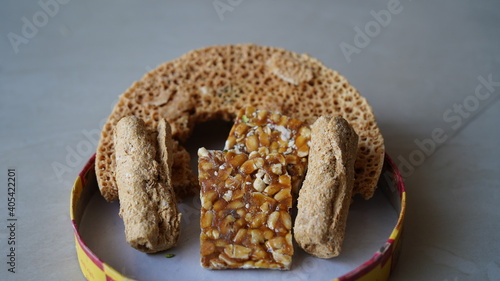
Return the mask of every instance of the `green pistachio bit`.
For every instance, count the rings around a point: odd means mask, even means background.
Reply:
[[[245,115],[243,115],[242,118],[243,123],[247,123],[248,121],[248,117]]]
[[[167,258],[171,258],[175,257],[175,254],[166,254],[165,257]]]

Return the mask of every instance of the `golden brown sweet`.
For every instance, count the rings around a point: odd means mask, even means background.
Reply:
[[[201,229],[200,242],[201,266],[212,269],[241,268],[256,268],[289,269],[292,261],[293,249],[291,228],[292,222],[289,212],[292,205],[291,184],[291,177],[286,173],[284,158],[279,156],[275,153],[265,157],[255,153],[251,156],[244,152],[226,151],[209,151],[201,147],[198,152],[199,158],[199,177],[201,188],[201,214],[200,225]],[[272,167],[282,166],[279,173]],[[266,184],[262,178],[267,178]]]
[[[290,269],[293,254],[292,233],[292,220],[289,212],[294,201],[292,195],[296,195],[306,169],[309,150],[310,128],[301,121],[273,112],[247,107],[239,111],[228,137],[223,151],[209,151],[201,147],[198,152],[199,160],[198,165],[202,204],[200,224],[202,232],[200,237],[202,266],[213,269],[238,268],[257,268]]]
[[[294,195],[297,195],[307,168],[307,158],[309,151],[309,144],[311,131],[309,126],[305,124],[301,121],[275,112],[264,110],[258,110],[252,106],[241,109],[238,113],[233,126],[226,141],[224,149],[248,153],[258,153],[263,156],[267,156],[270,154],[279,154],[283,159],[286,164],[282,167],[274,167],[278,174],[282,169],[286,169],[292,180],[292,191]]]

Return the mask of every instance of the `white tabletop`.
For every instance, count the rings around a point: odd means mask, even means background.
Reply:
[[[307,53],[342,73],[371,103],[385,139],[387,152],[399,166],[405,178],[408,200],[402,255],[391,280],[500,280],[500,159],[499,141],[500,137],[500,3],[496,1],[428,1],[394,0],[372,1],[368,4],[319,1],[255,1],[233,0],[185,1],[180,5],[167,1],[85,1],[57,0],[23,1],[7,0],[0,10],[0,280],[84,280],[77,262],[69,216],[70,189],[77,174],[95,149],[98,132],[120,94],[147,71],[190,50],[216,44],[251,43],[281,47],[300,53]],[[14,169],[16,178],[15,229],[9,229],[8,190],[8,169]],[[8,272],[9,239],[12,234],[15,240],[16,274]]]

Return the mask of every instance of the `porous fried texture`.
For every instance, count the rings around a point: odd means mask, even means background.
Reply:
[[[124,116],[135,115],[144,120],[149,128],[155,128],[160,118],[165,118],[171,125],[174,138],[181,142],[187,139],[196,124],[215,119],[233,120],[239,109],[250,105],[260,109],[275,111],[311,124],[321,115],[341,116],[348,121],[360,137],[356,162],[355,192],[367,199],[373,195],[382,167],[384,156],[384,143],[370,105],[346,79],[317,60],[305,54],[299,54],[278,48],[245,44],[214,46],[192,51],[174,60],[160,65],[131,86],[119,99],[102,130],[101,136],[96,155],[96,172],[101,192],[108,202],[117,199],[114,150],[111,132],[118,121]],[[179,198],[197,193],[198,187],[196,178],[189,165],[189,155],[181,145],[176,145],[173,172],[173,185]]]
[[[312,125],[311,146],[309,154],[309,167],[298,198],[297,207],[297,215],[294,226],[294,235],[298,245],[308,253],[321,258],[330,258],[340,255],[352,193],[354,181],[354,165],[358,136],[343,117],[321,117]]]
[[[168,249],[176,245],[180,232],[180,222],[181,216],[177,208],[175,194],[171,185],[170,175],[171,171],[172,144],[170,128],[165,120],[161,120],[158,127],[158,132],[147,130],[142,120],[134,116],[129,116],[121,119],[115,128],[116,164],[117,185],[120,198],[120,215],[124,221],[126,241],[134,248],[147,253],[152,253]]]

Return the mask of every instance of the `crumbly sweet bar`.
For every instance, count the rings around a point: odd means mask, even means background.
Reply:
[[[257,153],[263,157],[271,153],[276,153],[282,155],[285,159],[285,163],[284,168],[291,177],[292,189],[293,194],[297,195],[299,189],[307,168],[311,131],[310,127],[299,120],[278,113],[265,110],[258,110],[252,106],[241,109],[238,113],[234,124],[230,132],[225,145],[225,150],[233,150],[250,154]]]
[[[175,194],[172,187],[170,178],[172,163],[172,141],[170,125],[164,120],[160,120],[157,132],[148,130],[142,120],[134,116],[129,116],[121,119],[117,124],[114,133],[116,160],[116,176],[120,201],[120,215],[124,221],[126,241],[134,248],[147,253],[152,253],[168,249],[175,246],[179,237],[181,216],[177,208]]]
[[[201,147],[198,152],[199,160],[199,179],[201,187],[201,217],[200,221],[201,231],[200,241],[201,265],[206,268],[215,269],[238,268],[266,268],[286,270],[290,268],[293,254],[292,233],[292,221],[289,212],[292,205],[291,184],[291,177],[285,168],[285,157],[279,153],[271,152],[265,157],[257,153],[237,152],[233,150],[225,151],[209,151]]]
[[[297,206],[297,215],[294,226],[295,239],[299,246],[312,255],[322,258],[331,258],[340,255],[354,183],[354,165],[358,140],[358,136],[346,120],[341,117],[319,117],[312,126],[311,150],[309,156],[309,168],[299,195]]]

